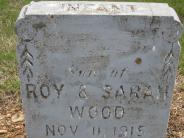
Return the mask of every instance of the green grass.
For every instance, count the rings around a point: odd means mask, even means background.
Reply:
[[[16,63],[16,54],[15,50],[16,46],[16,37],[14,31],[14,24],[22,6],[30,2],[30,0],[0,0],[0,92],[18,92],[19,90],[19,84],[18,73]],[[181,20],[184,24],[184,0],[121,0],[124,1],[147,2],[162,2],[167,3],[175,9],[180,17]],[[184,35],[183,35],[180,41],[182,46],[181,51],[180,57],[179,72],[180,74],[184,75]]]
[[[14,93],[19,91],[19,84],[18,73],[16,63],[16,49],[15,51],[16,45],[16,37],[14,31],[14,25],[17,17],[19,13],[21,8],[24,4],[28,3],[28,1],[22,0],[0,0],[0,93],[3,92],[7,92]]]

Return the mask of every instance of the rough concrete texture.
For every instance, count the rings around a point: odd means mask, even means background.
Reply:
[[[182,31],[182,26],[174,10],[166,4],[144,3],[101,2],[34,2],[24,7],[21,12],[16,24],[16,30],[18,37],[17,56],[20,68],[21,88],[21,92],[26,118],[26,126],[28,138],[98,138],[165,138],[174,83],[177,69],[180,47],[178,41]]]

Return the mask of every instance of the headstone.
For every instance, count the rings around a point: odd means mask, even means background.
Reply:
[[[181,34],[182,26],[174,10],[166,4],[146,3],[101,2],[34,2],[24,7],[21,12],[16,24],[16,30],[18,37],[17,56],[20,68],[21,88],[21,93],[26,121],[26,127],[28,138],[116,138],[166,138],[166,133],[171,101],[177,68],[180,48],[178,41]]]

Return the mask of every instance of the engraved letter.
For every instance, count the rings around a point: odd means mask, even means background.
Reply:
[[[121,126],[120,128],[114,127],[114,136],[116,136],[116,134],[119,138],[126,137],[128,133],[128,129],[127,126]]]
[[[63,136],[64,135],[66,131],[66,127],[64,125],[60,125],[58,128],[58,131],[61,136]]]
[[[140,92],[140,88],[137,84],[137,86],[133,86],[129,89],[131,90],[130,93],[130,97],[133,98],[139,99],[138,91],[139,92]]]
[[[104,98],[105,99],[106,99],[110,98],[112,90],[111,86],[109,85],[105,85],[104,90],[105,90],[105,94],[101,96]]]
[[[32,93],[34,98],[37,98],[36,91],[36,85],[32,84],[26,84],[27,98],[31,98],[31,93]]]
[[[70,111],[72,115],[73,119],[75,116],[75,114],[79,114],[78,115],[81,119],[83,116],[84,107],[83,106],[79,112],[79,107],[77,106],[76,105],[74,110],[70,105]]]
[[[125,96],[124,92],[123,85],[121,85],[119,90],[116,91],[115,97],[116,99],[121,97]]]
[[[124,108],[121,106],[116,106],[115,109],[115,117],[116,119],[120,119],[123,118],[124,114]]]
[[[131,126],[131,136],[133,136],[134,132],[134,128],[135,127]]]
[[[71,131],[75,137],[76,132],[78,128],[78,126],[75,126],[75,130],[71,125],[70,127]]]
[[[121,126],[120,129],[121,131],[121,135],[120,133],[121,137],[123,136],[127,136],[128,132],[128,130],[127,126]]]
[[[47,135],[48,137],[50,132],[52,136],[55,136],[55,128],[53,124],[51,129],[49,125],[46,125],[46,137]]]
[[[40,92],[42,97],[46,99],[46,97],[47,99],[50,94],[50,90],[49,86],[45,85],[47,84],[42,84],[40,88]]]
[[[109,119],[111,114],[111,110],[109,106],[106,106],[102,108],[102,115],[103,119]],[[105,115],[106,114],[108,115]]]
[[[64,84],[61,84],[59,89],[55,83],[53,86],[57,92],[57,97],[59,100],[62,89],[63,91]]]
[[[96,107],[95,106],[91,106],[89,109],[89,117],[92,119],[94,119],[96,116],[98,112]]]
[[[143,130],[144,126],[139,126],[138,128],[138,132],[139,132],[138,136],[142,136],[144,132]]]
[[[101,131],[101,128],[99,126],[97,129],[97,135],[100,135]],[[95,134],[96,130],[96,127],[93,127],[93,135],[96,135],[96,132]]]
[[[149,98],[149,97],[153,99],[154,98],[152,94],[151,87],[152,86],[146,86],[144,90],[144,98],[143,96],[144,99]]]
[[[82,84],[80,87],[79,97],[82,99],[87,99],[86,88],[86,86]]]

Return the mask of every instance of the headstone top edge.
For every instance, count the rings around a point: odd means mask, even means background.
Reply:
[[[26,14],[27,15],[77,15],[131,15],[140,16],[138,15],[145,16],[172,16],[171,14],[169,5],[166,3],[152,3],[132,2],[107,2],[87,1],[42,1],[38,2],[31,2],[28,7]]]
[[[163,18],[167,18],[173,20],[173,21],[169,23],[173,24],[177,28],[178,32],[177,38],[179,39],[180,38],[183,31],[183,26],[175,10],[167,4],[165,3],[153,3],[131,2],[112,2],[82,1],[41,1],[39,2],[32,2],[29,4],[23,7],[16,22],[16,33],[19,28],[19,27],[25,19],[30,17],[31,16],[47,16],[51,15],[58,16],[67,16],[65,15],[72,16],[96,16],[100,15],[109,16],[123,16],[128,17],[132,16],[143,17],[147,17],[151,18],[156,17]]]

